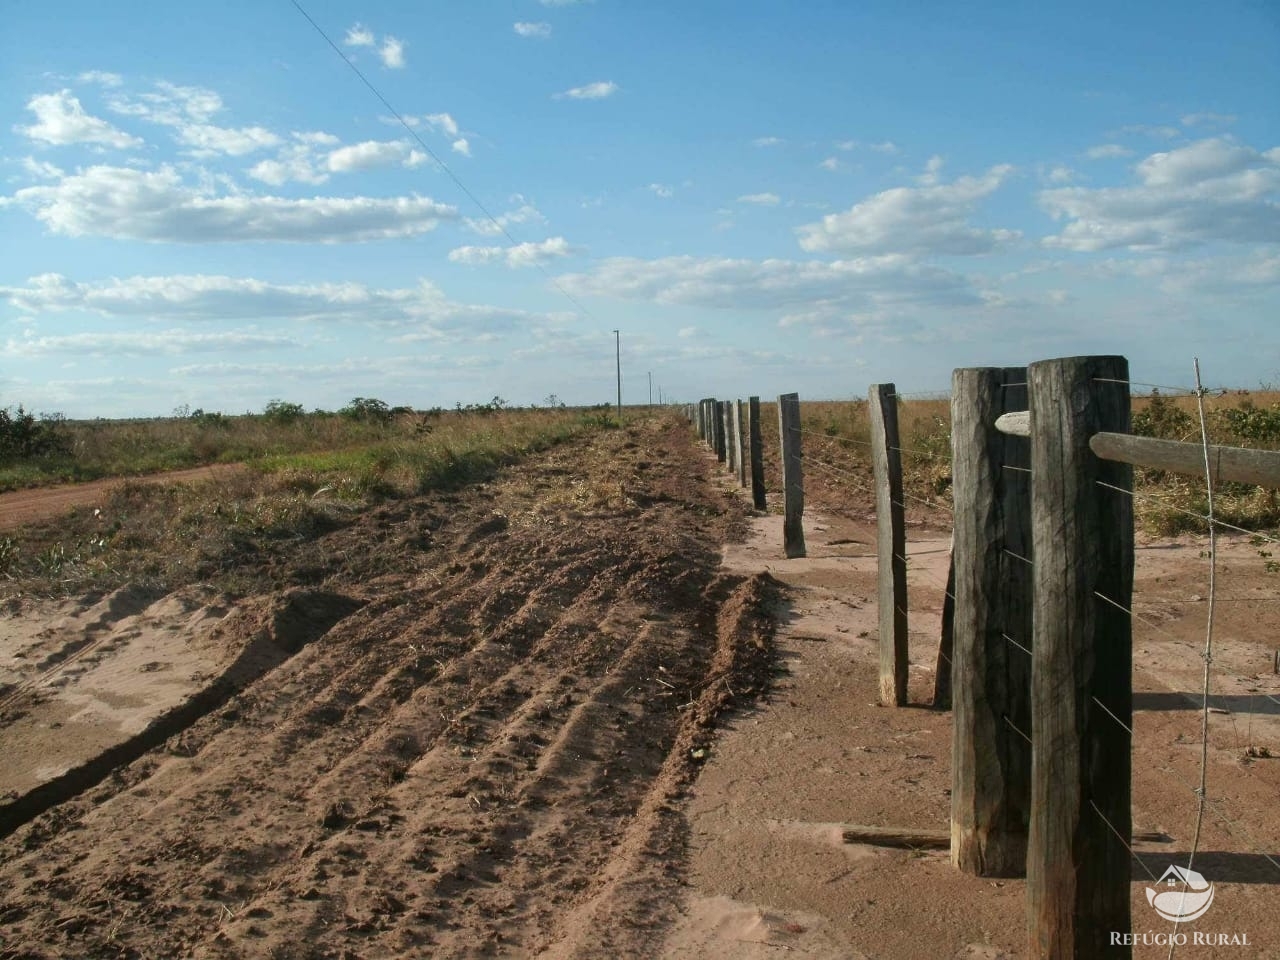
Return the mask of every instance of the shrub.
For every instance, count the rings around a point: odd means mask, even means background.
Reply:
[[[0,460],[23,459],[68,452],[71,444],[64,428],[65,420],[61,414],[42,414],[39,419],[19,405],[13,414],[8,408],[0,408]]]
[[[383,401],[378,399],[357,397],[339,411],[340,415],[348,419],[369,423],[387,424],[394,418],[391,408]]]
[[[304,407],[300,404],[287,402],[274,398],[265,405],[263,417],[270,422],[280,424],[288,424],[296,422],[304,416]]]
[[[1190,414],[1178,408],[1169,399],[1162,396],[1157,389],[1153,389],[1146,407],[1132,415],[1131,432],[1136,435],[1175,440],[1184,440],[1194,427],[1194,421]]]

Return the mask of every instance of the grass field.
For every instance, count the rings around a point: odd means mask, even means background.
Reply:
[[[899,405],[899,424],[902,440],[905,489],[910,496],[950,506],[950,398],[904,398]],[[802,401],[802,425],[807,445],[821,460],[871,479],[867,401]],[[1268,449],[1280,449],[1280,392],[1225,391],[1205,396],[1207,434],[1211,444]],[[1208,504],[1204,481],[1139,468],[1135,472],[1135,491],[1153,499],[1137,499],[1135,512],[1142,528],[1153,534],[1169,535],[1187,531],[1203,532],[1206,524],[1187,513],[1205,514]],[[1133,433],[1199,443],[1201,433],[1195,396],[1163,397],[1157,392],[1133,399]],[[1220,520],[1252,530],[1272,530],[1280,523],[1280,508],[1276,491],[1245,484],[1228,483],[1215,490],[1215,514]]]
[[[227,479],[186,484],[152,484],[123,479],[97,508],[0,536],[0,595],[61,594],[92,588],[106,589],[131,579],[171,586],[194,580],[213,580],[234,593],[252,588],[242,572],[262,566],[241,561],[283,551],[343,524],[372,505],[402,496],[454,489],[490,478],[501,467],[582,433],[615,425],[603,412],[561,409],[515,410],[484,407],[462,412],[408,413],[367,420],[330,414],[161,419],[152,421],[57,423],[63,443],[53,451],[0,464],[0,488],[41,486],[72,479],[137,476],[166,469],[214,463],[242,462],[246,468]]]

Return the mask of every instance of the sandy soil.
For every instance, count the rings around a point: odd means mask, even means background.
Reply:
[[[0,493],[0,530],[11,530],[31,522],[56,517],[75,507],[94,507],[100,505],[109,491],[123,482],[120,477],[77,484],[69,484]],[[246,469],[242,464],[212,464],[207,466],[130,479],[134,482],[157,482],[172,483],[225,478]]]
[[[0,960],[39,958],[742,957],[1023,957],[1023,884],[962,876],[944,854],[844,844],[842,825],[946,827],[949,814],[950,716],[929,709],[948,536],[938,521],[911,527],[912,707],[892,710],[875,705],[874,533],[861,502],[808,515],[809,559],[783,561],[778,517],[756,516],[681,424],[648,422],[564,445],[471,490],[389,503],[266,561],[280,589],[236,602],[196,586],[165,594],[131,585],[103,596],[13,605],[0,625]],[[1272,657],[1280,620],[1274,576],[1246,540],[1221,551],[1214,713],[1211,729],[1210,811],[1196,862],[1220,891],[1199,929],[1249,933],[1253,947],[1179,950],[1195,957],[1280,956],[1272,917],[1280,862],[1280,762],[1247,752],[1280,754]],[[1200,743],[1198,701],[1206,578],[1201,543],[1146,543],[1139,555],[1137,606],[1147,622],[1136,634],[1135,823],[1168,839],[1139,845],[1133,873],[1135,930],[1166,931],[1147,906],[1143,888],[1191,847]]]
[[[761,707],[734,720],[699,777],[689,809],[692,836],[687,893],[663,954],[668,957],[966,958],[1026,956],[1025,894],[1022,881],[973,878],[952,869],[947,851],[903,850],[844,843],[844,825],[948,829],[951,748],[949,714],[929,709],[950,541],[921,523],[908,535],[911,642],[910,707],[898,710],[877,705],[874,529],[855,508],[842,515],[807,515],[808,559],[782,558],[780,517],[756,518],[749,541],[724,550],[723,568],[743,575],[765,570],[788,586],[789,607],[776,641],[788,673]],[[1182,931],[1248,933],[1250,946],[1180,947],[1179,957],[1280,957],[1273,910],[1280,884],[1280,825],[1273,813],[1280,790],[1280,760],[1250,758],[1247,749],[1280,755],[1280,679],[1271,670],[1280,632],[1277,581],[1246,537],[1220,542],[1213,683],[1211,726],[1208,812],[1195,864],[1218,888],[1212,911]],[[1132,872],[1134,932],[1171,932],[1147,903],[1145,891],[1170,863],[1186,863],[1194,831],[1200,738],[1207,544],[1190,538],[1139,544],[1134,603],[1144,620],[1135,627],[1134,830],[1163,834],[1163,842],[1138,842]],[[1167,947],[1138,946],[1134,957],[1167,957]]]

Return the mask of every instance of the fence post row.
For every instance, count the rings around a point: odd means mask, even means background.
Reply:
[[[781,452],[784,507],[784,553],[787,558],[798,558],[806,556],[806,550],[802,520],[804,502],[803,487],[800,412],[798,394],[792,393],[778,396],[779,429]]]
[[[1030,464],[1030,441],[1004,434],[995,427],[998,415],[1027,408],[1026,367],[956,369],[952,381],[953,582],[954,606],[951,691],[953,718],[951,815],[951,859],[957,869],[980,876],[1022,877],[1026,867],[1030,797],[1031,749],[1024,735],[1031,735],[1032,570]]]
[[[751,468],[750,479],[752,491],[753,505],[757,510],[766,510],[766,504],[762,437],[760,421],[760,402],[758,396],[751,396],[748,401],[750,464]]]
[[[907,703],[908,645],[907,595],[905,548],[905,518],[903,508],[903,488],[895,386],[889,383],[872,385],[869,390],[869,407],[874,480],[876,495],[880,669],[880,695],[882,703],[901,706]]]
[[[1028,367],[1035,605],[1031,696],[1032,728],[1031,806],[1027,877],[1030,958],[1130,956],[1131,950],[1110,944],[1111,932],[1130,932],[1131,743],[1132,711],[1131,605],[1134,550],[1131,466],[1099,459],[1090,451],[1090,437],[1101,431],[1127,433],[1130,425],[1129,365],[1123,357],[1079,357],[1033,363]],[[1126,492],[1103,488],[1104,482]]]

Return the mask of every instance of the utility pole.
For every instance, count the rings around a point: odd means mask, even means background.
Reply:
[[[615,335],[616,359],[617,381],[617,415],[621,419],[622,411],[621,377],[620,364],[620,331],[616,329],[612,331]]]

